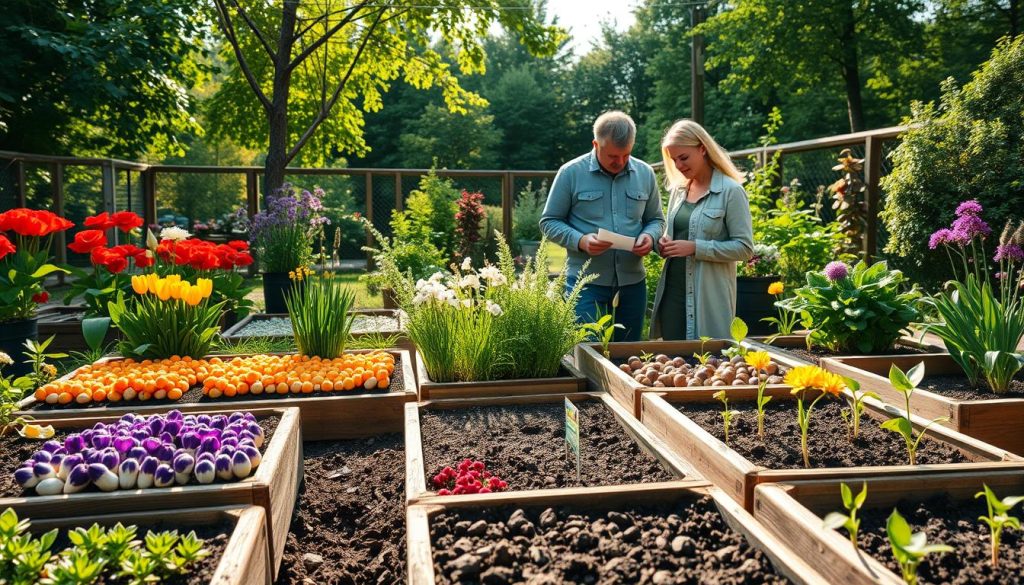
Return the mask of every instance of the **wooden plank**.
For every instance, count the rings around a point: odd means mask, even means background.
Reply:
[[[270,562],[264,511],[262,507],[250,506],[241,507],[226,506],[211,508],[195,508],[174,511],[173,526],[182,533],[197,526],[219,524],[226,521],[232,525],[227,544],[210,581],[210,585],[232,585],[271,584]],[[151,525],[169,521],[166,512],[146,512],[109,515],[96,515],[36,520],[31,517],[31,533],[37,534],[56,528],[63,532],[74,527],[88,527],[96,523],[106,527],[121,523],[125,525]]]
[[[865,223],[863,237],[863,258],[870,263],[877,254],[878,227],[881,196],[880,180],[882,173],[882,146],[883,140],[876,136],[870,135],[865,138],[864,177],[864,187]]]
[[[287,313],[251,313],[222,333],[222,337],[229,340],[237,340],[250,338],[267,339],[293,339],[293,334],[249,336],[241,333],[247,326],[254,322],[289,317]],[[372,332],[358,332],[352,333],[352,338],[359,339],[370,333],[379,333],[385,335],[405,335],[404,327],[405,315],[403,311],[396,309],[353,309],[348,312],[353,315],[390,317],[398,321],[398,328],[392,329],[384,329]]]
[[[658,460],[661,464],[678,478],[685,478],[689,480],[699,480],[703,479],[692,466],[676,455],[665,443],[646,428],[629,412],[608,394],[604,392],[601,396],[602,403],[611,411],[628,435],[646,451]]]
[[[417,351],[415,355],[420,401],[429,400],[480,397],[519,396],[539,394],[562,394],[587,391],[587,381],[574,365],[563,357],[561,364],[562,376],[545,378],[452,382],[435,382],[430,379],[421,355]]]
[[[642,423],[701,474],[738,501],[748,510],[752,509],[754,487],[760,483],[809,479],[888,476],[909,474],[932,475],[968,472],[985,473],[1003,470],[1024,469],[1024,460],[1006,451],[942,427],[932,426],[925,433],[931,439],[958,449],[969,459],[969,463],[922,465],[869,466],[821,469],[770,469],[753,463],[723,443],[668,403],[666,399],[670,398],[676,403],[708,403],[714,401],[701,393],[664,395],[646,393],[643,397]],[[865,413],[872,418],[883,420],[897,416],[896,410],[871,399],[865,399]],[[918,432],[929,422],[913,415],[910,419]],[[778,396],[776,400],[794,400],[791,396]]]
[[[435,581],[429,525],[429,506],[413,505],[407,508],[407,581],[409,585],[434,585]]]
[[[422,444],[422,436],[420,431],[419,408],[415,402],[406,403],[404,408],[405,422],[405,429],[404,433],[406,462],[406,503],[408,504],[416,500],[428,491],[425,474]]]

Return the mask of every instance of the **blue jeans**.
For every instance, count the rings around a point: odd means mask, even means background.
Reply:
[[[589,284],[582,290],[575,308],[577,323],[589,323],[596,322],[600,315],[610,314],[612,310],[611,303],[616,291],[619,295],[619,304],[615,312],[615,322],[623,325],[625,329],[615,329],[613,341],[639,341],[641,337],[647,303],[646,280],[637,283],[618,287]],[[570,292],[576,281],[576,277],[568,277],[566,283],[566,295]]]

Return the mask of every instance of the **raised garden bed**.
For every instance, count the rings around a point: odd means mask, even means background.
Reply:
[[[14,480],[14,470],[28,457],[42,446],[41,442],[24,439],[16,435],[0,436],[0,510],[11,507],[21,516],[35,519],[61,518],[87,511],[94,514],[109,514],[160,510],[167,511],[187,508],[232,505],[256,505],[266,509],[267,532],[270,537],[271,555],[275,568],[280,561],[288,524],[303,473],[301,454],[302,444],[299,410],[295,408],[247,409],[256,415],[268,436],[262,448],[262,462],[252,475],[240,481],[203,485],[191,484],[173,487],[123,490],[104,492],[91,488],[78,493],[55,495],[26,495]],[[65,434],[89,428],[98,422],[112,423],[119,417],[95,416],[86,418],[68,418],[46,421],[58,431],[54,439],[61,440]]]
[[[449,400],[407,406],[406,442],[407,496],[411,501],[435,493],[430,480],[446,466],[454,467],[465,458],[484,461],[488,470],[508,482],[508,489],[514,491],[661,481],[682,477],[695,478],[693,471],[668,451],[664,444],[645,429],[605,393],[567,395],[545,395],[516,398]],[[566,457],[564,397],[568,397],[580,409],[580,481],[576,477],[574,456]]]
[[[402,482],[397,479],[404,470],[403,438],[400,432],[352,440],[306,442],[303,446],[305,477],[289,530],[278,585],[318,583],[401,583],[406,581],[405,560],[405,505]]]
[[[849,447],[846,426],[839,414],[838,400],[824,399],[814,408],[809,436],[811,469],[805,469],[800,451],[800,435],[797,423],[795,396],[776,391],[766,408],[764,444],[756,436],[754,395],[748,392],[730,392],[730,408],[741,412],[733,420],[728,447],[723,441],[722,406],[710,390],[662,395],[648,393],[643,396],[642,422],[703,476],[719,486],[748,509],[752,507],[754,486],[760,483],[809,479],[866,477],[914,474],[983,473],[1011,469],[1024,469],[1024,459],[1001,449],[939,426],[930,427],[918,450],[918,465],[910,466],[902,436],[879,428],[880,422],[897,416],[897,411],[869,398],[865,400],[865,411],[855,449]],[[915,417],[913,421],[917,432],[927,422]]]
[[[482,498],[438,497],[408,508],[409,584],[418,585],[441,583],[657,583],[826,583],[811,565],[799,559],[780,539],[769,534],[752,517],[717,489],[704,482],[678,481],[651,485],[569,489],[523,494],[489,494]]]
[[[203,394],[201,387],[192,387],[177,400],[151,399],[147,401],[97,402],[82,404],[52,405],[40,402],[31,396],[19,403],[19,414],[46,420],[100,416],[120,416],[125,413],[154,414],[176,409],[186,412],[295,407],[300,409],[303,435],[308,441],[358,437],[380,433],[401,431],[404,423],[403,410],[405,402],[416,401],[416,385],[408,353],[403,350],[389,350],[395,358],[395,369],[388,389],[276,394],[267,394],[211,398]],[[105,358],[98,363],[111,361],[120,358]],[[72,378],[77,370],[66,375],[63,379]]]
[[[699,386],[683,388],[658,388],[644,385],[618,367],[631,356],[638,356],[645,353],[665,355],[672,358],[683,357],[688,363],[695,362],[694,354],[708,353],[721,358],[724,349],[734,346],[734,342],[726,340],[711,340],[703,343],[699,341],[669,341],[619,342],[609,344],[610,359],[604,357],[600,344],[580,344],[575,347],[576,366],[587,378],[591,387],[605,390],[637,418],[640,418],[641,394],[648,392],[688,392],[693,390],[709,388],[711,386]],[[769,351],[773,361],[786,369],[801,364],[777,352]],[[756,384],[745,386],[729,386],[729,388],[757,388]],[[772,388],[783,386],[771,384]]]
[[[903,395],[891,387],[888,380],[889,367],[894,364],[905,371],[923,361],[925,365],[925,378],[911,397],[910,406],[913,413],[930,420],[942,416],[950,418],[942,425],[1019,455],[1024,455],[1024,381],[1019,377],[1014,380],[1008,393],[1000,396],[993,393],[983,386],[979,389],[971,388],[962,370],[948,354],[916,356],[867,356],[845,357],[824,360],[822,365],[826,369],[854,379],[861,383],[862,389],[877,392],[884,401],[903,408],[905,403]]]
[[[54,335],[54,339],[50,347],[52,351],[83,351],[89,348],[82,333],[82,322],[85,312],[85,307],[80,305],[72,305],[70,306],[50,306],[39,312],[38,319],[38,340],[45,340]],[[102,344],[108,345],[118,340],[118,331],[112,327],[107,333]]]
[[[770,350],[788,357],[793,360],[806,364],[813,364],[818,365],[823,358],[852,355],[848,353],[837,353],[820,346],[813,346],[808,351],[807,344],[807,332],[783,336],[755,336],[747,338],[746,343],[756,349]],[[893,348],[884,355],[873,356],[881,358],[893,355],[923,355],[937,353],[946,353],[944,348],[911,337],[905,336],[898,339]]]
[[[405,335],[405,317],[402,311],[394,309],[355,309],[349,312],[355,315],[350,334],[357,339],[366,335],[377,334],[386,336],[399,335],[400,339],[397,346],[410,352],[416,351],[414,347]],[[247,316],[223,332],[222,337],[227,340],[236,341],[249,338],[258,338],[288,340],[293,338],[289,315],[285,313],[255,313]]]
[[[256,506],[225,507],[184,509],[175,511],[172,520],[165,512],[125,513],[37,520],[31,517],[31,534],[36,535],[58,528],[61,534],[53,550],[66,544],[64,533],[77,527],[88,528],[94,524],[107,528],[119,523],[138,526],[137,537],[142,538],[149,531],[177,530],[181,535],[194,530],[198,537],[205,540],[204,548],[212,553],[189,570],[187,574],[162,581],[169,584],[210,585],[271,585],[271,565],[264,508]]]
[[[563,358],[558,376],[550,378],[516,379],[504,380],[456,382],[435,382],[431,380],[424,366],[423,359],[417,352],[416,357],[419,400],[431,400],[457,398],[516,396],[542,394],[563,394],[587,391],[587,380],[568,359]]]
[[[1019,532],[1009,529],[1002,533],[999,569],[990,568],[989,530],[977,517],[987,514],[985,500],[973,498],[985,483],[1000,497],[1024,494],[1024,474],[1017,472],[1000,472],[984,476],[912,477],[874,478],[867,480],[868,492],[862,511],[858,542],[862,552],[855,551],[845,530],[837,531],[823,527],[822,518],[830,512],[843,512],[839,481],[808,481],[759,485],[755,491],[754,515],[772,533],[787,540],[795,552],[814,565],[831,583],[854,584],[882,583],[893,585],[903,584],[898,565],[893,558],[884,523],[895,506],[906,519],[914,532],[926,531],[928,542],[952,545],[956,552],[940,555],[929,555],[919,569],[920,584],[955,583],[988,584],[1020,583],[1024,567],[1024,550]],[[847,483],[855,494],[861,490],[861,480],[855,479]]]

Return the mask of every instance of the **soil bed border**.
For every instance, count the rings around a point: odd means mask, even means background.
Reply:
[[[564,356],[557,376],[546,378],[527,378],[500,380],[454,382],[435,382],[431,380],[425,368],[422,356],[417,351],[415,355],[417,380],[419,384],[419,401],[431,400],[473,398],[492,398],[492,397],[574,393],[587,391],[587,378]]]

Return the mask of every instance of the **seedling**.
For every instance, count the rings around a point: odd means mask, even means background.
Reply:
[[[855,380],[850,378],[844,377],[844,381],[851,392],[852,398],[850,402],[850,408],[842,410],[841,413],[847,423],[849,432],[849,438],[851,442],[859,436],[859,426],[864,408],[864,398],[871,397],[880,400],[880,396],[876,393],[871,391],[859,392],[860,388],[860,384]]]
[[[847,484],[841,483],[841,494],[844,507],[848,513],[830,512],[824,519],[823,524],[825,528],[832,529],[845,528],[848,532],[850,540],[856,550],[858,546],[858,533],[861,519],[857,516],[867,497],[867,484],[863,481],[861,490],[855,497]]]
[[[714,398],[722,402],[724,409],[721,414],[722,414],[724,426],[724,441],[727,446],[729,442],[729,432],[731,421],[734,416],[739,414],[739,411],[729,409],[727,393],[723,390],[713,393],[713,398]]]
[[[609,345],[613,338],[615,329],[625,329],[624,325],[615,322],[615,315],[619,302],[619,294],[617,291],[612,300],[612,311],[607,314],[599,315],[596,322],[583,325],[584,330],[597,336],[602,348],[602,354],[606,359],[610,359],[610,354]]]
[[[886,529],[894,557],[900,565],[903,579],[909,585],[917,585],[917,570],[922,560],[929,554],[938,553],[953,552],[953,547],[943,544],[927,544],[927,536],[925,532],[913,533],[909,525],[895,508],[888,519]]]
[[[949,417],[939,417],[932,420],[915,436],[913,425],[910,419],[910,397],[923,378],[925,373],[924,362],[920,362],[905,373],[893,363],[890,368],[889,376],[890,384],[897,390],[904,394],[906,403],[906,409],[903,416],[887,420],[881,424],[882,428],[898,433],[904,438],[907,448],[911,465],[916,465],[916,452],[928,428],[937,423],[949,421]]]
[[[740,317],[734,317],[730,327],[730,334],[734,342],[733,346],[725,349],[722,353],[728,357],[737,356],[745,357],[748,352],[747,348],[742,345],[743,340],[747,337],[749,330],[745,322]]]
[[[757,409],[757,432],[760,439],[764,440],[764,408],[771,399],[771,396],[764,396],[764,391],[767,385],[767,377],[762,380],[759,378],[756,403]],[[759,375],[766,370],[771,361],[770,355],[766,352],[762,351],[747,352],[746,359],[747,363],[755,369],[755,373]]]
[[[700,348],[700,353],[695,353],[694,357],[701,365],[705,365],[711,356],[709,352],[705,352],[704,349],[706,342],[710,340],[711,338],[707,336],[700,336],[701,345]]]
[[[1010,527],[1020,531],[1021,525],[1019,518],[1009,515],[1008,512],[1019,503],[1024,500],[1024,496],[1011,496],[1000,499],[995,494],[987,485],[983,484],[983,491],[976,493],[975,498],[985,496],[988,510],[988,516],[982,516],[978,518],[988,524],[991,534],[991,566],[995,569],[998,565],[998,552],[1002,532],[1005,527]]]

